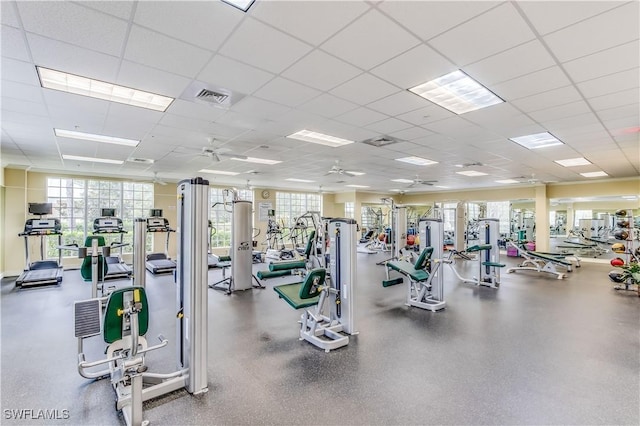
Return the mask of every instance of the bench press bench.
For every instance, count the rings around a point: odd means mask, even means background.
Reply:
[[[518,254],[524,258],[524,261],[518,266],[507,269],[507,273],[512,273],[518,270],[530,270],[542,273],[549,273],[557,276],[557,279],[564,279],[564,274],[558,271],[556,267],[565,267],[568,273],[572,271],[573,264],[565,259],[563,255],[556,255],[526,250],[526,249],[511,242],[508,242],[518,250]]]

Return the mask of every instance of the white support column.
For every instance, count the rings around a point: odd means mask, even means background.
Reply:
[[[549,251],[550,245],[549,210],[549,202],[546,193],[546,185],[542,184],[543,185],[536,185],[535,190],[535,215],[536,231],[535,229],[536,237],[536,251]]]

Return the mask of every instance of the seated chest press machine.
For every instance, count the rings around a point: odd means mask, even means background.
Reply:
[[[465,251],[449,250],[449,257],[442,262],[448,264],[458,279],[465,283],[470,283],[479,286],[487,286],[493,288],[498,288],[500,284],[500,269],[507,265],[500,263],[500,253],[498,244],[499,230],[499,219],[489,218],[480,218],[478,222],[479,233],[478,237],[480,244],[475,245],[468,247]],[[478,267],[478,275],[471,278],[466,278],[461,276],[454,266],[455,262],[454,255],[466,260],[474,260],[468,253],[476,253],[476,260]]]
[[[443,223],[441,219],[425,218],[419,220],[419,232],[421,244],[425,247],[414,263],[404,260],[393,260],[386,262],[386,280],[381,283],[386,287],[404,283],[404,277],[390,279],[391,270],[398,272],[408,279],[407,288],[407,298],[406,305],[428,310],[435,312],[446,307],[443,294],[443,272],[441,268],[441,262],[443,250]]]
[[[207,215],[208,182],[200,177],[178,182],[178,246],[176,282],[176,322],[177,369],[174,373],[163,374],[149,373],[145,360],[146,353],[167,346],[168,340],[159,335],[160,344],[149,347],[144,335],[148,329],[150,319],[149,308],[144,287],[144,245],[134,244],[134,286],[116,290],[108,296],[103,318],[101,314],[102,298],[95,298],[75,303],[75,334],[78,339],[78,373],[89,380],[109,377],[116,394],[116,409],[121,410],[127,425],[139,426],[149,424],[143,417],[142,402],[184,388],[191,394],[207,393],[207,329],[208,323],[207,270],[207,233],[205,220]],[[84,339],[101,334],[107,346],[106,360],[86,361],[83,346]],[[136,243],[146,241],[146,220],[136,220],[134,231]],[[99,371],[92,368],[107,364],[109,368]]]
[[[315,268],[308,273],[303,282],[274,286],[274,290],[294,309],[305,309],[301,316],[299,336],[300,340],[305,340],[327,352],[345,346],[349,343],[349,335],[358,334],[355,327],[354,300],[354,292],[356,276],[356,244],[357,225],[354,219],[339,218],[329,220],[328,228],[330,243],[330,277],[327,276],[327,270],[323,268]]]

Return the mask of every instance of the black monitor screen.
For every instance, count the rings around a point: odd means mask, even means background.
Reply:
[[[114,217],[115,215],[115,208],[102,208],[101,211],[101,216],[104,217]]]
[[[29,207],[28,210],[30,214],[37,215],[48,215],[52,214],[52,203],[29,203]]]
[[[162,209],[150,209],[149,217],[162,217],[162,213],[163,213]]]

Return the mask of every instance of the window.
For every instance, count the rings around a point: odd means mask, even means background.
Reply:
[[[344,207],[344,212],[345,218],[355,218],[355,203],[353,202],[345,202]]]
[[[293,225],[296,218],[309,211],[322,211],[322,198],[320,194],[310,193],[298,193],[276,192],[276,220],[288,227]]]
[[[48,202],[53,203],[53,216],[59,218],[62,226],[64,244],[75,242],[82,246],[87,236],[93,234],[93,219],[100,217],[101,208],[115,208],[117,216],[123,220],[124,229],[129,232],[123,235],[123,241],[130,245],[123,247],[123,253],[133,253],[133,222],[135,217],[145,217],[154,204],[153,184],[147,183],[77,179],[67,178],[47,178],[47,192]],[[49,239],[47,255],[51,257],[57,257],[57,242]],[[119,240],[119,236],[105,236],[107,245],[112,241]],[[146,251],[151,252],[151,241],[147,241]]]
[[[231,244],[231,205],[224,206],[224,201],[229,202],[233,199],[230,193],[225,200],[224,193],[225,189],[212,187],[210,190],[210,212],[209,216],[213,227],[210,231],[214,232],[211,241],[212,247],[229,247]],[[253,190],[246,189],[242,189],[237,191],[239,199],[253,202]]]
[[[593,219],[593,214],[592,210],[575,210],[574,217],[574,226],[576,229],[580,229],[580,222],[578,222],[582,219]]]
[[[487,218],[495,218],[499,219],[499,233],[501,234],[508,235],[510,232],[510,201],[504,201],[502,202],[487,202]]]

